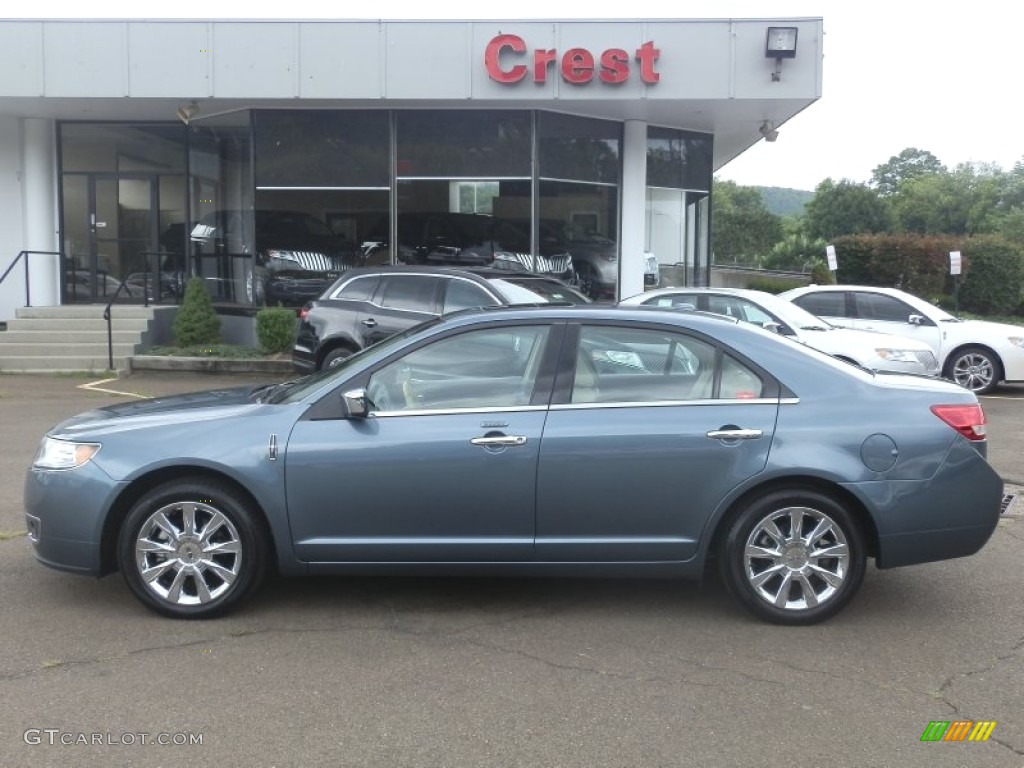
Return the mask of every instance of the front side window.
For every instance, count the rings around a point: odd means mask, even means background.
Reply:
[[[455,278],[448,281],[442,310],[444,314],[470,308],[495,305],[495,300],[480,286],[466,280]]]
[[[519,407],[529,405],[550,327],[537,325],[475,330],[448,337],[419,348],[373,373],[368,381],[367,392],[374,411],[411,411]]]
[[[863,293],[854,293],[858,317],[870,320],[898,322],[908,322],[910,314],[915,314],[915,310],[899,299],[881,294]]]
[[[670,294],[665,294],[654,297],[643,302],[644,305],[661,307],[693,310],[698,308],[698,296],[695,294],[674,293]]]
[[[678,401],[714,399],[747,399],[760,397],[764,388],[761,378],[745,365],[706,342],[684,334],[650,329],[633,329],[592,326],[582,328],[576,359],[576,365],[571,397],[572,403],[594,403]]]
[[[813,314],[820,317],[847,317],[845,306],[845,295],[842,291],[811,293],[802,295],[794,299],[794,303]]]

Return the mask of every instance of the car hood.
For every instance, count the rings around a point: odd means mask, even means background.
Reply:
[[[970,336],[979,341],[986,338],[999,339],[1005,339],[1009,337],[1024,337],[1024,326],[1020,326],[989,321],[979,320],[965,320],[959,323],[940,323],[940,328],[962,336]]]
[[[862,350],[873,350],[881,346],[910,350],[931,351],[931,347],[922,341],[880,332],[836,327],[825,330],[799,330],[799,338],[809,345],[832,354],[851,353]]]
[[[261,407],[253,396],[254,386],[232,388],[212,390],[112,405],[79,414],[60,423],[48,433],[54,437],[79,438],[86,434],[90,435],[114,432],[146,426],[157,426],[198,421],[211,421],[236,415],[243,411]]]

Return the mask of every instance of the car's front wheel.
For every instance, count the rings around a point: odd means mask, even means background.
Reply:
[[[149,491],[132,506],[121,528],[118,543],[118,565],[129,587],[140,601],[159,613],[176,618],[207,618],[222,614],[234,607],[259,584],[267,567],[268,543],[261,521],[251,509],[251,503],[226,484],[199,478],[168,482]]]
[[[987,394],[996,388],[1002,376],[1000,363],[994,354],[988,350],[981,347],[968,347],[957,351],[947,361],[946,376],[962,387],[978,394]]]
[[[865,547],[862,533],[851,513],[833,497],[808,489],[793,488],[771,492],[752,501],[732,519],[721,542],[719,566],[727,588],[747,608],[760,618],[776,623],[798,625],[815,623],[831,617],[850,601],[859,587],[865,571]]]

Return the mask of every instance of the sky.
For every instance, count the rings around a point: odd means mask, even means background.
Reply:
[[[517,0],[503,4],[458,0],[376,0],[370,4],[339,0],[290,0],[280,3],[227,0],[178,0],[160,5],[159,18],[403,19],[744,18],[822,17],[825,31],[822,98],[780,127],[776,143],[761,142],[719,170],[718,176],[745,185],[777,186],[811,190],[826,177],[867,182],[874,168],[909,146],[929,151],[950,168],[965,162],[993,163],[1007,170],[1024,158],[1024,111],[1020,95],[1020,40],[1024,32],[1024,4],[1015,0],[974,0],[970,3],[863,0],[654,0],[617,4],[625,10],[610,10],[608,5],[566,0]],[[0,18],[145,18],[138,0],[37,0],[0,10]]]

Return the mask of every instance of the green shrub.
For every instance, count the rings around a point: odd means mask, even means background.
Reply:
[[[830,285],[836,283],[835,275],[828,267],[827,262],[819,259],[813,265],[811,271],[811,283],[818,285]]]
[[[806,281],[790,278],[763,276],[755,276],[747,279],[746,286],[749,289],[762,291],[774,294],[778,294],[790,289],[806,285]]]
[[[286,351],[292,346],[295,336],[297,317],[293,310],[282,308],[265,308],[258,311],[256,317],[256,329],[257,337],[261,350],[267,354],[274,354]]]
[[[193,277],[188,281],[182,303],[178,310],[172,327],[172,331],[176,344],[184,347],[217,344],[220,340],[220,319],[213,308],[202,277]]]
[[[981,235],[969,238],[963,244],[963,258],[967,265],[959,291],[959,302],[962,309],[969,312],[985,315],[998,315],[1011,314],[1019,308],[1021,301],[1021,292],[1024,285],[1024,256],[1018,246],[998,236]]]
[[[834,240],[838,264],[837,277],[839,283],[892,287],[898,287],[919,296],[937,295],[951,292],[952,284],[949,274],[949,251],[963,250],[964,238],[944,235],[895,234],[866,234],[839,237]]]

